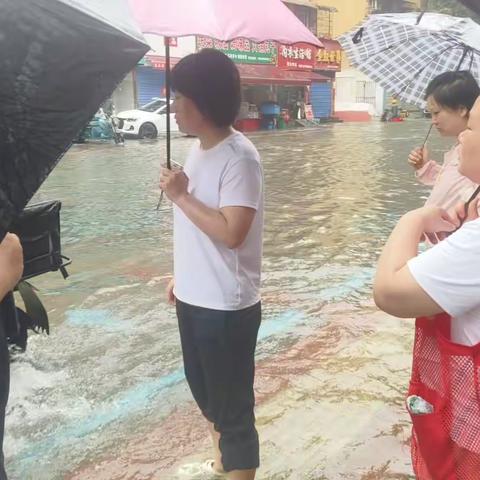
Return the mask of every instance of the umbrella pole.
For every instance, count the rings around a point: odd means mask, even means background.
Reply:
[[[424,141],[422,145],[422,149],[426,147],[425,146],[430,136],[431,132],[433,128],[433,123],[431,123],[430,127]]]
[[[170,74],[170,37],[165,37],[165,56],[166,60],[165,69],[165,78],[166,100],[166,112],[167,116],[166,121],[166,141],[167,163],[167,168],[171,170],[171,132],[170,115],[171,111],[170,102],[171,97]]]
[[[170,76],[170,37],[165,37],[165,79],[166,101],[166,165],[168,169],[171,169],[171,132],[170,115],[171,111],[170,102],[171,97]],[[162,189],[156,209],[158,211],[162,202],[164,194]]]

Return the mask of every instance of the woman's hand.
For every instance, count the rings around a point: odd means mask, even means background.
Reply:
[[[459,219],[449,215],[445,210],[438,207],[428,206],[407,213],[406,216],[413,216],[418,217],[421,221],[424,235],[429,239],[431,243],[435,244],[444,239],[459,227],[460,223]]]
[[[410,156],[409,154],[408,160],[409,164],[414,167],[415,170],[419,170],[428,162],[429,158],[428,149],[425,147],[422,148],[420,147],[411,151]]]
[[[188,195],[188,186],[189,180],[185,173],[181,170],[176,169],[172,170],[165,168],[163,168],[161,172],[160,183],[160,187],[165,193],[170,200],[175,203],[184,196]]]
[[[0,302],[8,292],[13,290],[21,278],[24,266],[23,255],[23,250],[18,237],[15,234],[7,233],[0,245]]]
[[[168,303],[171,305],[175,305],[176,303],[176,298],[174,294],[174,278],[172,278],[169,282],[166,289],[167,299]]]
[[[478,210],[480,206],[480,198],[478,197],[472,200],[468,206],[467,213],[465,210],[466,203],[463,202],[458,204],[455,209],[454,215],[455,215],[459,226],[467,222],[478,219],[480,216]]]

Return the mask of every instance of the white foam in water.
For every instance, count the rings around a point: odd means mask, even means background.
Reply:
[[[115,287],[110,287],[102,288],[98,290],[91,297],[106,295],[137,287],[141,285],[142,284],[137,283],[133,283],[133,284],[120,285]],[[88,300],[91,298],[87,299]]]
[[[7,408],[7,428],[4,448],[7,456],[14,455],[23,449],[31,439],[30,436],[12,434],[13,431],[24,432],[33,428],[33,434],[36,426],[50,422],[53,415],[57,417],[59,412],[54,411],[59,407],[56,399],[48,396],[45,392],[51,392],[66,381],[68,376],[65,371],[48,371],[39,369],[32,360],[32,355],[28,351],[24,354],[18,355],[11,365],[11,377],[9,401]],[[68,411],[65,410],[62,415]]]
[[[52,387],[56,384],[60,383],[65,379],[65,372],[47,372],[39,370],[30,362],[28,358],[22,359],[18,358],[11,366],[10,402],[17,404],[22,401],[31,396],[39,389]]]

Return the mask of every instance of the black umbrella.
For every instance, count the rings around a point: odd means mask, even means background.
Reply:
[[[0,0],[0,131],[0,240],[4,237],[12,221],[23,209],[58,162],[76,136],[98,109],[99,105],[109,97],[116,86],[149,49],[132,21],[126,0]]]

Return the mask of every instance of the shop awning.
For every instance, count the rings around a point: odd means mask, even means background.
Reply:
[[[335,40],[322,37],[321,39],[320,39],[323,45],[323,49],[327,50],[328,51],[335,51],[342,50],[341,44],[337,41]]]
[[[283,70],[273,65],[259,65],[237,64],[243,84],[261,84],[268,85],[272,84],[281,85],[309,85],[313,82],[330,82],[331,79],[323,75],[314,72],[296,71]]]

